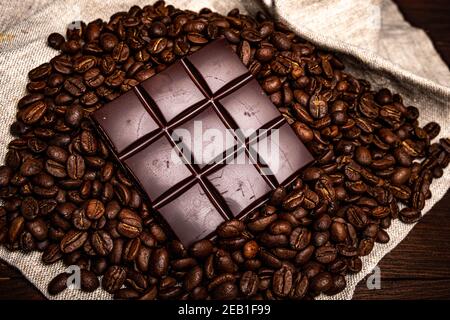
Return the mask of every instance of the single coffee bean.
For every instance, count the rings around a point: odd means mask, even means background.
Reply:
[[[91,271],[83,269],[82,269],[80,273],[80,279],[81,289],[86,292],[92,292],[96,290],[99,286],[100,285],[99,280],[95,274]]]
[[[331,289],[333,285],[333,279],[330,273],[326,272],[321,272],[312,278],[310,283],[310,287],[314,292],[318,293],[325,292]]]
[[[65,122],[70,126],[75,128],[79,126],[83,117],[83,110],[81,106],[77,104],[76,104],[66,109],[65,115]]]
[[[282,268],[278,270],[274,273],[272,283],[273,281],[273,290],[276,295],[281,297],[285,297],[288,296],[292,288],[293,282],[293,275],[291,271],[287,268],[283,267]]]
[[[254,258],[257,254],[259,250],[259,246],[257,242],[253,240],[251,240],[244,245],[243,250],[243,255],[246,259],[250,259]]]
[[[157,277],[161,277],[165,275],[167,273],[169,265],[169,255],[166,249],[164,248],[159,248],[155,250],[154,250],[150,259],[150,268],[152,275],[156,276]]]
[[[336,248],[331,246],[323,246],[316,249],[315,253],[315,257],[317,261],[324,264],[328,264],[332,262],[336,259],[338,252]]]
[[[404,184],[409,180],[411,173],[411,172],[410,168],[402,167],[400,167],[396,169],[391,176],[391,181],[393,184],[398,186]]]
[[[190,251],[191,253],[194,257],[202,259],[208,257],[213,251],[214,247],[211,241],[204,239],[206,240],[201,240],[196,242],[190,247]]]
[[[32,221],[31,221],[26,224],[26,227],[36,240],[41,241],[45,240],[47,238],[48,234],[48,229],[47,225],[44,221],[43,219],[36,219]]]
[[[97,253],[97,254],[101,256],[105,256],[109,254],[113,248],[113,241],[110,235],[106,232],[102,230],[100,230],[93,233],[90,240],[93,247]]]
[[[128,209],[122,209],[119,213],[119,222],[117,227],[117,231],[122,235],[128,238],[134,238],[138,236],[142,231],[142,221],[140,217],[134,212]]]
[[[87,217],[92,220],[96,220],[101,218],[103,216],[105,212],[105,208],[102,202],[96,199],[91,199],[86,203],[85,212]]]
[[[419,210],[412,208],[405,208],[400,211],[400,215],[399,216],[401,221],[408,224],[417,222],[421,217],[421,213]]]
[[[311,238],[311,232],[307,229],[302,227],[298,227],[293,230],[290,236],[290,244],[293,249],[297,250],[301,250],[307,247],[310,242]]]
[[[83,246],[88,237],[88,236],[87,232],[80,231],[70,230],[64,237],[61,241],[60,246],[61,251],[64,253],[70,253],[78,249]]]
[[[214,288],[213,295],[214,299],[221,300],[232,300],[236,298],[238,294],[238,289],[236,285],[234,283],[230,282],[226,282]]]
[[[262,87],[267,94],[271,94],[276,92],[280,89],[282,84],[280,79],[276,76],[271,76],[263,80]]]
[[[67,173],[70,178],[75,180],[80,179],[82,178],[85,172],[85,162],[82,156],[81,156],[77,154],[73,154],[68,157],[68,158],[66,167]]]
[[[304,298],[307,292],[309,286],[309,282],[308,277],[304,276],[300,273],[299,272],[294,280],[293,287],[291,291],[289,296],[290,298],[298,300]]]
[[[13,171],[10,167],[4,166],[0,166],[0,187],[4,187],[8,185],[10,182],[13,175]]]
[[[92,132],[85,130],[81,133],[81,147],[84,152],[89,155],[95,154],[97,150],[97,141]]]
[[[82,95],[86,92],[87,89],[84,83],[82,78],[78,76],[74,77],[71,77],[65,80],[64,85],[64,89],[74,97],[78,97]]]
[[[274,32],[271,37],[273,44],[280,50],[289,50],[292,44],[291,40],[284,34],[280,32]]]
[[[140,239],[138,238],[135,238],[128,240],[125,244],[123,248],[122,257],[124,261],[130,261],[128,262],[134,261],[138,254],[140,249],[141,243]]]
[[[65,40],[64,36],[58,33],[53,33],[49,35],[47,41],[48,45],[54,49],[59,50],[62,45],[65,41]]]
[[[376,237],[376,242],[381,243],[388,243],[390,239],[389,235],[388,234],[385,230],[381,229],[379,230],[378,231]]]
[[[231,220],[225,222],[220,225],[219,226],[216,231],[219,237],[226,238],[238,237],[244,230],[245,226],[243,222],[239,220]]]
[[[125,269],[119,266],[112,266],[110,267],[109,267],[102,279],[102,288],[109,293],[113,293],[117,291],[121,288],[124,283],[126,279],[126,273]]]
[[[28,158],[28,159],[24,161],[20,168],[20,172],[23,176],[27,177],[32,176],[39,174],[42,170],[43,168],[43,164],[40,160],[32,158]]]
[[[188,291],[192,291],[192,290],[200,285],[202,281],[203,277],[203,271],[201,267],[199,266],[195,266],[188,272],[185,278],[184,284],[184,288]]]
[[[370,165],[372,162],[372,157],[371,153],[368,148],[367,148],[363,146],[360,146],[356,148],[355,153],[355,159],[359,164],[364,165]]]
[[[246,297],[250,297],[256,294],[259,284],[259,279],[257,274],[251,271],[247,271],[245,272],[244,272],[240,280],[240,290]]]
[[[52,69],[50,64],[49,63],[45,63],[41,65],[32,70],[28,73],[28,76],[31,81],[35,81],[40,80],[46,78],[50,74]]]
[[[69,280],[70,274],[65,272],[59,274],[49,282],[48,287],[48,293],[51,295],[56,295],[60,293],[66,289],[68,280]]]

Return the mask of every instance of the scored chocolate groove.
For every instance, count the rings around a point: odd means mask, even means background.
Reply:
[[[228,44],[225,39],[218,39],[190,56],[179,61],[93,113],[92,118],[97,128],[117,158],[143,190],[155,210],[159,212],[178,238],[186,245],[212,234],[218,225],[228,219],[241,218],[262,204],[266,199],[269,192],[279,186],[288,184],[304,166],[313,160],[312,156]],[[204,129],[215,129],[218,134],[212,136],[210,142],[219,137],[226,137],[227,132],[232,133],[232,139],[226,139],[226,145],[217,152],[205,154],[209,143],[194,133],[197,120]],[[278,129],[278,153],[257,153],[258,143],[270,144],[274,137],[272,129]],[[174,132],[178,129],[186,130],[195,141],[187,144]],[[226,161],[241,157],[246,160],[237,164]],[[172,150],[176,150],[180,161],[173,162]],[[203,152],[190,148],[201,142]],[[185,157],[186,151],[193,156],[194,163]]]

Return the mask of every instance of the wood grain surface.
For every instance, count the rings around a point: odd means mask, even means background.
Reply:
[[[446,195],[418,224],[402,243],[383,258],[379,264],[381,272],[381,289],[369,290],[366,284],[366,280],[361,281],[355,292],[354,299],[450,299],[450,190]],[[450,65],[450,0],[435,0],[431,1],[417,0],[395,0],[406,19],[414,26],[424,29],[433,41],[436,48],[446,62]],[[0,260],[0,299],[26,299],[41,300],[45,297],[14,268]]]

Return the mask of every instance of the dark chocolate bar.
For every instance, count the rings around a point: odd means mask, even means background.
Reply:
[[[224,39],[218,39],[195,53],[178,61],[169,67],[93,113],[92,118],[97,128],[121,163],[145,193],[153,208],[159,212],[178,238],[186,245],[210,235],[221,222],[234,218],[241,218],[262,204],[270,191],[281,185],[285,185],[298,175],[300,169],[314,159],[247,69]],[[259,146],[270,146],[273,150],[268,150]]]

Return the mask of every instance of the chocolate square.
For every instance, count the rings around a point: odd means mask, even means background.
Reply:
[[[127,147],[160,128],[147,111],[137,95],[135,95],[133,91],[129,91],[98,110],[94,114],[95,120],[114,149],[118,153],[122,153]]]

